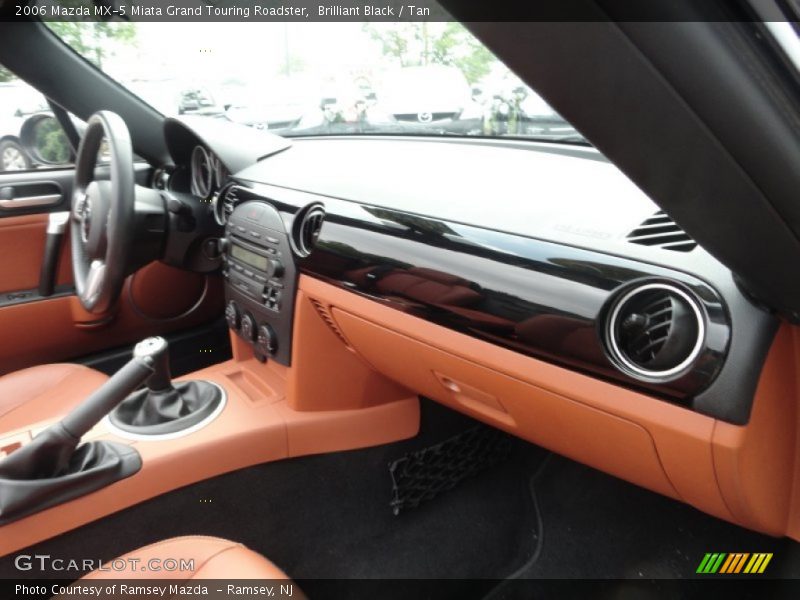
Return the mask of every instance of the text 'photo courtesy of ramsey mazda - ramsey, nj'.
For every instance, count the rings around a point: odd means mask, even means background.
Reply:
[[[795,0],[375,0],[0,0],[0,599],[300,599],[409,600],[799,598],[800,580],[800,6]]]

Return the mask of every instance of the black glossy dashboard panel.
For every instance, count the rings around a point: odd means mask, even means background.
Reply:
[[[301,269],[425,319],[513,350],[637,387],[645,387],[659,395],[681,401],[705,389],[721,367],[729,337],[727,316],[719,295],[708,284],[686,274],[584,250],[375,207],[327,201],[328,214],[314,253],[301,265]],[[608,358],[599,328],[611,298],[629,288],[630,284],[648,281],[668,281],[682,285],[700,300],[708,322],[705,348],[693,367],[678,378],[665,383],[649,384],[630,378],[616,368]]]
[[[306,200],[322,201],[327,213],[315,249],[308,258],[297,260],[300,270],[424,319],[516,351],[631,386],[682,404],[708,386],[721,368],[729,341],[729,320],[720,295],[707,283],[685,273],[586,250],[377,207],[303,194]],[[699,300],[707,323],[704,349],[692,367],[680,376],[668,382],[650,383],[631,378],[612,364],[605,349],[599,326],[612,300],[632,285],[648,281],[668,281],[686,290]],[[287,225],[298,207],[308,202],[288,203],[278,197],[300,200],[294,193],[253,185],[254,190],[280,210]]]
[[[627,234],[659,209],[592,148],[566,152],[561,145],[484,143],[471,140],[347,139],[298,140],[291,148],[234,175],[234,179],[270,201],[278,209],[289,232],[300,209],[313,203],[323,204],[327,214],[315,250],[296,264],[303,272],[424,319],[510,349],[623,385],[732,423],[747,423],[763,362],[779,322],[740,291],[733,274],[700,247],[684,253],[630,243]],[[666,378],[633,377],[608,348],[606,322],[633,285],[666,281],[680,294],[691,296],[703,325],[698,354]],[[457,164],[456,170],[441,167]]]

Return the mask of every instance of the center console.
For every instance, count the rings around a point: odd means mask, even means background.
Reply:
[[[296,269],[288,235],[281,216],[272,205],[261,199],[249,199],[237,205],[227,220],[225,231],[226,235],[221,245],[223,253],[223,276],[226,281],[225,289],[226,307],[225,314],[229,327],[252,348],[257,358],[263,362],[270,358],[281,364],[289,366],[291,358],[292,325],[297,281]]]
[[[331,330],[319,308],[302,288],[295,260],[307,255],[321,226],[321,206],[313,203],[292,217],[291,233],[284,226],[282,216],[271,203],[251,190],[237,187],[237,203],[225,209],[225,237],[218,243],[224,259],[226,315],[232,331],[232,359],[171,381],[164,340],[148,339],[138,345],[130,362],[85,399],[64,417],[56,409],[41,418],[38,404],[53,404],[46,392],[30,403],[31,417],[22,428],[0,426],[0,512],[0,557],[178,488],[248,466],[292,457],[361,448],[409,438],[419,429],[419,402],[416,394],[379,375],[352,352]]]

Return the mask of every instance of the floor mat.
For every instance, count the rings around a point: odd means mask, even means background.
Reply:
[[[595,580],[628,579],[626,582],[605,582],[603,594],[593,593],[595,597],[624,598],[679,598],[708,597],[705,588],[691,581],[677,582],[673,580],[698,579],[696,571],[706,552],[772,552],[775,556],[768,569],[773,577],[798,577],[797,544],[786,539],[778,539],[756,533],[709,516],[687,505],[653,493],[564,458],[552,454],[531,484],[541,524],[540,544],[530,561],[512,576],[520,580],[545,579]],[[529,581],[523,585],[517,582],[501,584],[486,600],[512,597],[524,589],[524,596],[541,598],[562,597],[564,588],[541,581]],[[662,580],[655,586],[642,587],[630,580]]]
[[[543,599],[582,596],[616,598],[708,598],[705,587],[695,588],[695,571],[706,552],[774,552],[769,575],[798,577],[798,544],[753,533],[712,517],[684,505],[514,439],[510,458],[472,477],[417,508],[394,516],[391,508],[392,488],[388,465],[407,454],[431,447],[475,426],[475,421],[431,403],[423,402],[423,430],[415,439],[374,448],[277,462],[239,471],[179,490],[55,538],[26,551],[64,558],[83,557],[109,559],[146,544],[177,535],[204,534],[234,539],[267,556],[291,576],[304,581],[304,589],[310,598],[460,598],[510,599],[519,597]],[[418,593],[383,578],[445,578],[440,589],[424,583]],[[564,589],[565,580],[605,580],[601,587]],[[13,557],[0,558],[0,577],[26,576],[13,569]],[[498,585],[489,580],[514,574],[514,581]],[[356,578],[374,580],[367,587],[346,581]],[[725,598],[740,598],[739,586]],[[643,589],[641,581],[657,581]]]
[[[423,431],[413,440],[362,450],[288,460],[242,470],[185,488],[106,518],[38,545],[30,551],[61,557],[91,557],[109,559],[146,544],[177,535],[194,534],[214,535],[237,540],[270,558],[294,578],[503,578],[529,559],[536,545],[535,518],[529,486],[530,475],[547,454],[542,450],[514,438],[511,458],[466,480],[430,502],[394,517],[391,507],[392,490],[388,464],[408,453],[430,446],[475,425],[472,420],[426,401],[423,406]],[[0,577],[19,576],[7,558],[0,560]],[[379,597],[391,597],[391,590],[384,589]],[[313,584],[305,591],[314,598]]]

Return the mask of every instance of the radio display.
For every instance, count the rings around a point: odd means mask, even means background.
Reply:
[[[231,255],[235,258],[261,271],[268,271],[268,266],[269,262],[267,257],[263,256],[237,245],[233,244],[231,246]]]

